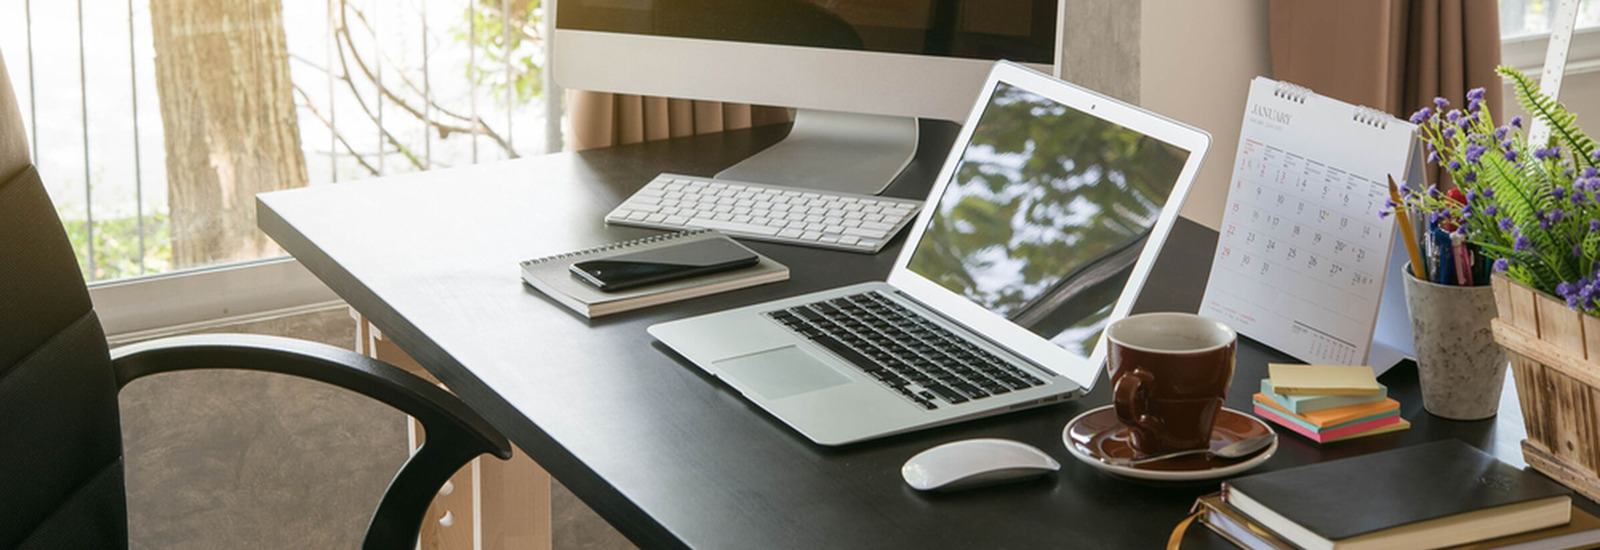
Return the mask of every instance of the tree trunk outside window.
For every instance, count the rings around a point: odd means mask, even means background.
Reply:
[[[280,250],[256,228],[255,194],[307,185],[307,172],[301,147],[280,0],[152,0],[150,4],[158,94],[165,133],[171,231],[174,267],[181,268],[281,254]]]

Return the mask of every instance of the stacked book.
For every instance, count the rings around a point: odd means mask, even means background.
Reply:
[[[1545,550],[1592,547],[1600,543],[1600,520],[1574,506],[1568,490],[1535,473],[1519,470],[1455,439],[1255,475],[1226,482],[1221,493],[1199,499],[1195,512],[1200,523],[1242,548],[1282,550],[1359,550],[1452,548],[1466,550]]]
[[[1371,367],[1310,365],[1270,364],[1269,378],[1261,380],[1261,391],[1253,396],[1254,412],[1259,416],[1319,443],[1335,442],[1408,429],[1411,424],[1399,416],[1399,402],[1386,396],[1387,388],[1378,382]]]

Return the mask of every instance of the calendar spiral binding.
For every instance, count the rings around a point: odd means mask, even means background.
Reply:
[[[1300,104],[1304,104],[1308,98],[1315,94],[1308,88],[1284,81],[1280,81],[1276,83],[1276,87],[1273,92],[1273,96]]]
[[[683,238],[710,232],[710,229],[693,229],[624,241],[577,251],[527,260],[520,263],[525,266],[541,264],[554,261],[588,255]]]
[[[1386,129],[1388,124],[1393,118],[1389,114],[1369,107],[1361,106],[1356,106],[1355,111],[1352,115],[1352,120],[1358,123],[1376,128],[1382,130]]]

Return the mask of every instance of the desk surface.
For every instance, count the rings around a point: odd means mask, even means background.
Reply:
[[[1089,396],[1077,401],[840,448],[816,447],[646,335],[649,324],[885,277],[904,238],[874,256],[764,243],[748,244],[792,268],[790,281],[588,321],[520,283],[517,261],[652,234],[645,230],[604,226],[602,215],[661,171],[708,175],[783,137],[781,126],[272,193],[260,197],[259,222],[263,230],[630,539],[644,547],[763,548],[1034,548],[1039,547],[1158,548],[1198,495],[1216,490],[1217,484],[1158,486],[1112,478],[1074,460],[1060,444],[1063,424],[1078,413],[1110,401],[1104,377]],[[1514,395],[1508,391],[1497,419],[1454,423],[1423,412],[1414,369],[1404,364],[1384,377],[1414,427],[1409,431],[1320,448],[1285,431],[1278,454],[1257,472],[1456,437],[1521,466],[1519,443],[1524,434]],[[1059,475],[1038,481],[945,495],[918,494],[903,483],[898,472],[903,460],[932,445],[972,437],[1005,437],[1034,444],[1064,463]],[[1135,309],[1196,311],[1217,234],[1192,222],[1180,221]],[[1227,406],[1246,411],[1266,363],[1288,358],[1244,340]],[[924,155],[886,194],[908,198],[926,194],[943,153]],[[1227,548],[1228,544],[1199,528],[1192,529],[1184,548]],[[923,141],[947,149],[954,128],[926,127]]]

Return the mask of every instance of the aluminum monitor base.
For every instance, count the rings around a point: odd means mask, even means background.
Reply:
[[[797,113],[791,132],[784,140],[717,174],[716,178],[736,181],[870,195],[880,194],[911,161],[917,151],[918,121],[914,118],[884,116],[801,109]]]

